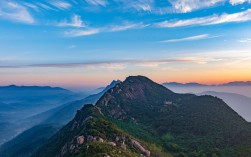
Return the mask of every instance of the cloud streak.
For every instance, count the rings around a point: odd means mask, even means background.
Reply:
[[[124,31],[134,29],[141,29],[149,26],[142,23],[128,23],[128,22],[121,25],[113,25],[97,28],[93,28],[85,26],[87,27],[83,29],[77,29],[65,32],[65,35],[69,37],[77,37],[93,35],[95,34],[109,32],[113,32]]]
[[[204,17],[195,18],[182,20],[172,21],[166,21],[160,22],[155,24],[155,26],[160,27],[164,27],[168,28],[179,27],[189,26],[200,25],[213,25],[227,23],[232,23],[250,21],[251,19],[251,9],[249,9],[242,12],[235,13],[231,14],[228,14],[224,13],[220,15],[215,15]]]
[[[220,37],[218,36],[211,36],[208,34],[202,34],[200,35],[192,36],[183,38],[175,39],[171,39],[162,41],[160,41],[165,43],[172,42],[176,42],[191,41],[200,40],[213,38]]]
[[[64,33],[66,35],[64,36],[71,37],[76,37],[87,36],[96,34],[100,33],[100,30],[98,29],[89,29],[81,30],[83,29],[79,30],[74,30],[68,31]]]
[[[50,3],[52,5],[57,8],[61,10],[66,10],[72,7],[73,6],[69,3],[62,1],[54,1]]]
[[[235,5],[242,4],[246,2],[249,3],[251,3],[251,0],[230,0],[230,2],[229,0],[230,4]]]
[[[224,2],[226,1],[224,0],[169,0],[169,1],[172,5],[173,9],[177,12],[184,13],[191,12],[191,11],[200,9],[204,8],[208,8]]]
[[[28,24],[34,24],[35,22],[35,20],[26,7],[23,6],[17,3],[10,1],[9,1],[4,0],[0,2],[0,18],[10,20],[16,22]]]
[[[81,16],[77,15],[73,15],[71,19],[71,21],[64,20],[58,23],[57,26],[64,27],[85,27],[85,25],[81,18]]]
[[[130,65],[132,64],[142,66],[147,66],[154,65],[154,66],[162,64],[173,63],[179,62],[180,63],[208,63],[206,62],[211,61],[213,60],[208,58],[192,57],[186,57],[184,58],[178,58],[160,59],[152,60],[136,59],[120,60],[100,61],[85,62],[73,63],[58,63],[46,64],[42,64],[22,65],[15,65],[11,66],[7,65],[0,65],[0,68],[44,68],[72,68],[76,67],[95,66],[110,66],[123,65],[127,64]]]
[[[182,20],[172,21],[166,21],[160,22],[155,24],[155,26],[160,27],[164,27],[168,28],[179,27],[189,26],[200,25],[213,25],[225,23],[237,22],[241,22],[250,21],[251,19],[251,9],[249,9],[242,12],[235,13],[231,14],[226,14],[226,13],[219,15],[215,15],[204,17],[195,18]]]
[[[98,6],[102,6],[105,7],[108,3],[108,1],[106,0],[84,0],[89,4]]]
[[[238,42],[245,43],[250,43],[251,42],[251,38],[247,39],[238,40],[240,41]]]

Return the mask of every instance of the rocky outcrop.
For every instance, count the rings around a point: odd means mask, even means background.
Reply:
[[[81,136],[77,137],[77,144],[82,145],[84,142],[84,136]]]
[[[112,146],[116,146],[116,143],[114,142],[108,142],[107,144],[111,145]]]
[[[133,146],[141,152],[148,157],[150,157],[150,151],[146,149],[137,141],[132,139],[131,141]]]

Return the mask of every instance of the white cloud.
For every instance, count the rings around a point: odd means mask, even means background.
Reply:
[[[242,4],[246,2],[251,3],[251,0],[230,0],[230,2],[229,0],[230,4],[235,5]]]
[[[27,8],[17,3],[5,0],[0,2],[0,18],[10,20],[17,22],[19,22],[29,24],[34,24],[35,22],[35,20],[30,13]]]
[[[186,13],[187,12],[191,12],[191,11],[200,9],[205,8],[211,7],[223,2],[225,2],[225,0],[169,0],[169,1],[172,5],[174,9],[178,12]]]
[[[52,4],[51,5],[55,6],[57,8],[62,10],[66,10],[72,7],[73,6],[69,3],[62,1],[54,1],[50,3]]]
[[[43,64],[45,63],[40,64],[22,65],[11,65],[13,66],[7,65],[0,65],[0,69],[3,68],[21,68],[38,67],[63,68],[72,67],[70,68],[77,67],[95,67],[100,66],[111,69],[124,69],[125,67],[133,65],[147,67],[157,67],[164,64],[173,63],[191,63],[204,64],[210,62],[215,62],[219,61],[213,58],[197,57],[182,57],[180,58],[175,58],[155,59],[149,59],[151,60],[145,59],[137,59],[119,60],[121,59],[115,60],[93,61],[72,63],[59,63]]]
[[[113,0],[116,2],[121,5],[123,9],[127,11],[132,8],[138,11],[142,11],[149,12],[157,14],[179,13],[184,13],[191,12],[193,11],[202,9],[215,7],[225,5],[226,3],[230,3],[232,5],[241,4],[245,2],[251,2],[251,0],[166,0],[160,3],[166,3],[166,6],[155,6],[157,5],[155,4],[160,2],[156,0],[133,0],[129,1],[119,0]],[[168,6],[170,2],[171,6]]]
[[[132,1],[130,5],[132,6],[130,7],[132,7],[139,11],[149,11],[153,10],[153,6],[154,0],[139,0],[137,1]],[[129,2],[125,3],[128,4],[128,3]]]
[[[98,28],[93,28],[87,27],[84,29],[73,30],[71,31],[65,32],[65,35],[71,37],[76,37],[92,35],[100,33],[109,32],[113,32],[124,31],[132,29],[138,29],[143,28],[148,26],[150,25],[145,25],[142,23],[126,23],[122,25],[114,25],[106,26]]]
[[[40,10],[39,9],[38,6],[35,5],[30,3],[23,3],[25,6],[30,8],[36,11]]]
[[[251,42],[251,38],[249,39],[244,39],[238,41],[242,43],[247,43]]]
[[[251,0],[169,0],[172,6],[170,10],[170,8],[166,8],[167,12],[168,13],[173,12],[184,13],[191,12],[195,10],[199,10],[200,9],[213,7],[221,5],[223,5],[227,2],[228,2],[232,5],[236,5],[245,3],[246,2],[251,3]],[[160,10],[162,10],[161,8]]]
[[[138,29],[143,28],[148,26],[149,25],[145,25],[142,23],[126,23],[122,25],[116,25],[110,26],[105,29],[106,32],[110,32],[123,31],[131,29]]]
[[[231,14],[226,14],[226,13],[219,15],[215,15],[204,17],[195,18],[182,20],[172,21],[167,21],[161,22],[154,24],[158,27],[165,27],[169,28],[176,27],[190,26],[197,25],[212,25],[226,23],[237,22],[241,22],[250,21],[251,19],[251,9],[249,9],[242,12],[235,13]]]
[[[162,42],[175,42],[190,41],[199,40],[213,38],[220,37],[218,36],[211,36],[208,34],[200,34],[202,35],[193,36],[182,38],[177,39],[173,39],[161,41]]]
[[[84,30],[74,30],[66,32],[65,33],[66,36],[70,37],[74,37],[87,36],[99,33],[101,31],[97,29],[86,29]]]
[[[37,6],[43,9],[48,10],[56,10],[52,8],[52,7],[42,3],[37,2],[39,3],[36,3]]]
[[[109,3],[108,2],[107,0],[84,0],[89,4],[94,5],[98,5],[105,6]]]
[[[82,22],[81,16],[77,15],[73,15],[71,19],[71,21],[64,20],[59,23],[58,22],[58,26],[65,27],[84,27],[85,26],[83,20]]]

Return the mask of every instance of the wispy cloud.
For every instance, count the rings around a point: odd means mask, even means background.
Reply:
[[[138,11],[143,11],[152,12],[150,11],[154,10],[154,0],[138,0],[134,1],[130,1],[123,4],[126,5],[128,7],[130,7],[136,9]]]
[[[35,5],[31,3],[27,3],[26,2],[22,3],[23,5],[36,11],[40,11],[39,10],[38,6]]]
[[[53,7],[43,3],[38,2],[37,1],[36,6],[38,6],[38,8],[46,10],[54,10],[55,12],[55,9]]]
[[[65,32],[65,35],[69,37],[74,37],[87,36],[96,34],[100,32],[100,30],[98,29],[87,29],[81,30],[83,29],[76,29],[78,30],[73,30]]]
[[[66,10],[72,7],[73,6],[69,3],[62,1],[54,1],[50,3],[52,5],[59,9],[64,10]]]
[[[160,14],[179,13],[185,13],[192,12],[196,10],[205,9],[224,5],[227,3],[231,3],[229,4],[234,5],[241,4],[247,2],[251,3],[251,0],[170,0],[162,1],[163,6],[161,6],[155,5],[159,2],[156,0],[139,0],[131,1],[115,0],[115,2],[120,3],[124,9],[128,11],[132,8],[136,10],[136,11],[143,12],[141,11],[150,12],[156,14]]]
[[[83,20],[82,22],[81,16],[77,15],[73,15],[70,21],[64,20],[58,23],[57,26],[66,27],[84,27],[85,26]]]
[[[247,43],[251,42],[251,38],[247,38],[249,39],[242,39],[238,41],[242,43]]]
[[[184,13],[194,11],[192,10],[197,10],[199,9],[211,7],[217,5],[217,4],[225,2],[225,0],[169,0],[169,1],[172,5],[175,11],[178,12]]]
[[[98,28],[93,28],[89,27],[89,26],[83,29],[77,29],[65,32],[65,35],[71,37],[76,37],[92,35],[100,33],[110,32],[127,31],[125,30],[138,29],[144,28],[148,26],[149,26],[142,23],[129,23],[127,22],[121,25],[111,25]]]
[[[251,0],[230,0],[229,2],[233,5],[235,5],[242,4],[246,2],[251,3]]]
[[[23,6],[15,2],[3,0],[3,1],[0,2],[0,18],[10,20],[16,22],[18,22],[28,24],[34,24],[35,22],[35,20],[31,14],[26,7]]]
[[[106,6],[108,3],[108,1],[106,0],[85,0],[88,4],[95,5]]]
[[[219,37],[220,36],[212,36],[208,34],[203,34],[199,35],[193,36],[183,38],[173,39],[165,40],[160,42],[176,42],[191,41],[198,40],[207,39]]]
[[[147,27],[149,25],[146,25],[142,23],[130,23],[126,22],[125,24],[119,25],[115,25],[109,26],[103,30],[107,32],[123,31],[133,29],[138,29]]]
[[[213,25],[225,23],[237,22],[241,22],[250,21],[251,19],[251,9],[249,9],[241,12],[230,14],[226,14],[226,13],[219,15],[215,15],[204,17],[195,18],[182,20],[170,21],[166,21],[160,22],[155,24],[155,26],[160,27],[168,27],[166,28],[179,27],[189,26],[198,25]]]
[[[72,68],[76,67],[95,66],[103,66],[118,67],[118,65],[128,65],[149,66],[147,67],[153,66],[157,66],[161,64],[174,63],[178,62],[181,63],[196,63],[200,64],[202,63],[206,63],[210,61],[216,61],[214,60],[209,58],[191,57],[186,57],[184,58],[174,58],[150,60],[145,59],[132,59],[124,60],[96,61],[90,62],[70,63],[58,63],[46,64],[42,64],[22,65],[16,65],[12,66],[6,65],[0,65],[0,68],[28,68],[35,67],[33,68],[40,67],[59,68]]]

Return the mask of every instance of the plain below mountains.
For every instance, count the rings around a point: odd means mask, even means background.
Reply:
[[[74,119],[58,131],[55,135],[50,138],[46,144],[38,149],[32,156],[37,157],[109,157],[109,156],[118,157],[126,156],[131,157],[135,156],[174,157],[251,157],[251,125],[240,116],[221,99],[211,96],[198,96],[191,94],[178,94],[142,76],[130,76],[124,81],[104,93],[95,105],[85,105],[82,109],[78,111]]]

